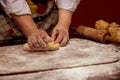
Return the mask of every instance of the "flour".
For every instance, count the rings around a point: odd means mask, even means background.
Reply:
[[[46,71],[59,69],[63,69],[72,68],[88,66],[97,65],[113,63],[118,61],[118,57],[113,54],[119,53],[119,50],[118,52],[114,51],[116,50],[116,46],[115,46],[111,44],[103,44],[95,42],[89,40],[81,39],[71,39],[66,47],[60,47],[60,49],[55,51],[37,52],[31,52],[23,51],[22,45],[9,46],[5,47],[1,47],[1,50],[5,50],[0,53],[0,74],[10,74],[17,73],[37,71]],[[5,60],[8,63],[4,63]],[[4,56],[1,55],[5,54],[4,55]]]

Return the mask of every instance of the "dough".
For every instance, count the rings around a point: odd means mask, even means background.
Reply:
[[[103,20],[98,20],[97,22],[96,20],[95,27],[96,29],[101,30],[105,30],[109,27],[109,23]]]
[[[115,22],[111,22],[113,23],[109,24],[109,27],[116,28],[120,28],[120,25]]]
[[[23,46],[23,50],[28,51],[46,51],[50,50],[50,51],[59,49],[59,44],[54,44],[54,42],[48,42],[47,46],[45,47],[39,47],[29,48],[31,47],[27,44],[29,43],[25,43]]]
[[[108,30],[111,36],[112,37],[119,38],[120,40],[120,28],[114,27],[110,27],[109,30]]]

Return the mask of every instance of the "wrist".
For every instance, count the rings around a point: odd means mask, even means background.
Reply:
[[[58,24],[56,25],[63,26],[65,28],[69,29],[71,22],[58,22]]]

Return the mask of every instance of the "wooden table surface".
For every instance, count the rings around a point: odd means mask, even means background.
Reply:
[[[54,70],[44,71],[34,72],[21,74],[7,75],[0,75],[0,80],[120,80],[120,59],[119,61],[111,63],[98,65],[94,65],[81,67],[77,67],[64,69],[60,69]],[[110,49],[116,52],[113,54],[116,55],[119,59],[120,57],[120,47],[119,45],[107,44],[105,44],[110,46],[114,47]],[[97,42],[93,42],[91,43],[95,43]],[[107,51],[105,52],[109,52],[111,51]],[[101,43],[100,45],[102,45]],[[93,44],[92,46],[94,46]],[[7,49],[7,46],[6,47]]]

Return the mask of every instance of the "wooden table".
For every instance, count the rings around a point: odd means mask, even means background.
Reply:
[[[63,69],[52,70],[46,71],[35,72],[20,74],[8,75],[4,75],[0,76],[0,80],[120,80],[120,59],[119,61],[111,63],[98,65],[86,66],[82,67],[78,67]],[[116,51],[114,48],[113,51],[114,49],[116,53],[115,54],[113,54],[120,58],[120,47],[116,45],[111,44],[107,44],[110,46],[114,46],[116,47]],[[94,43],[96,43],[95,41]],[[7,46],[6,47],[7,49]]]

